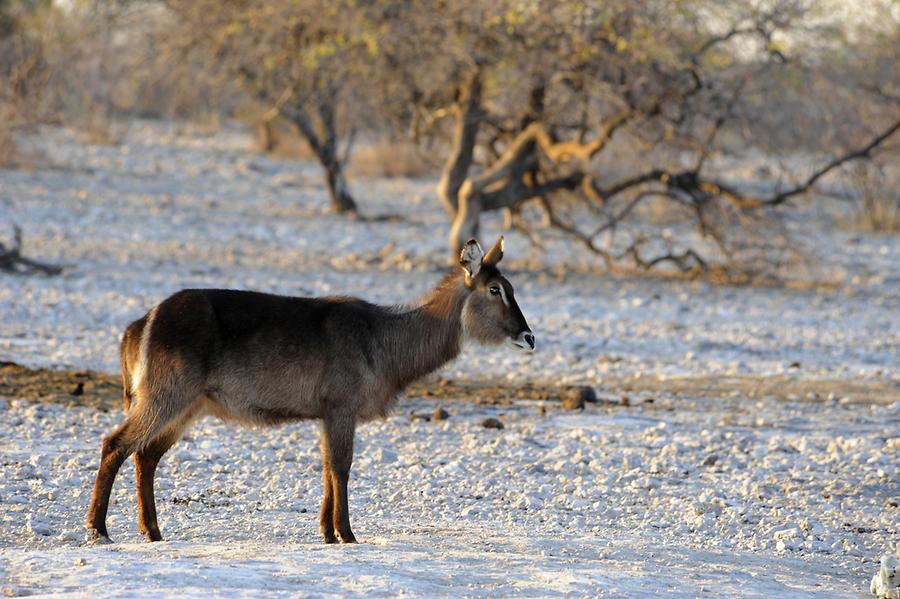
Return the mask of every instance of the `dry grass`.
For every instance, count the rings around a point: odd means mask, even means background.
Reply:
[[[12,127],[10,124],[14,122],[16,112],[13,104],[0,96],[0,167],[16,167],[20,153],[16,144]],[[2,81],[0,84],[6,85],[7,81]]]
[[[873,163],[864,162],[859,164],[851,173],[849,178],[858,200],[855,227],[867,232],[892,233],[900,233],[900,177],[890,173],[883,167]]]
[[[15,143],[10,132],[1,126],[0,127],[0,167],[15,166],[16,162],[17,152]]]
[[[366,177],[402,177],[417,178],[431,175],[439,171],[443,157],[436,152],[429,152],[410,142],[384,142],[376,144],[360,146],[352,157],[350,168],[351,175]]]
[[[784,375],[762,376],[702,376],[673,378],[605,375],[603,387],[597,389],[597,400],[625,408],[640,405],[662,410],[676,409],[680,397],[772,399],[783,401],[818,402],[836,400],[885,406],[900,399],[900,385],[882,378],[836,379],[797,379]],[[0,395],[12,399],[72,405],[92,406],[104,411],[117,411],[122,409],[121,377],[99,372],[38,369],[30,369],[11,362],[0,362]],[[462,381],[433,376],[412,384],[405,395],[497,405],[507,405],[518,400],[559,403],[574,387],[550,381],[530,381],[515,385],[490,379]]]
[[[91,118],[79,128],[84,140],[87,144],[94,145],[111,146],[120,144],[119,135],[114,130],[112,125],[108,119],[104,118]]]
[[[23,145],[16,142],[15,132],[11,128],[6,128],[0,125],[0,168],[13,169],[33,169],[46,167],[49,163],[46,155],[33,148],[23,147]]]
[[[255,132],[256,144],[259,150],[280,158],[309,161],[316,160],[316,157],[306,140],[299,133],[296,127],[286,120],[280,117],[276,117],[268,121],[257,120]]]

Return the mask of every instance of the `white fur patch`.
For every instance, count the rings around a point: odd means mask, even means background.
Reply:
[[[156,314],[157,307],[154,307],[148,314],[146,323],[142,331],[139,347],[138,361],[132,373],[131,388],[133,392],[137,390],[147,370],[150,334]]]
[[[460,263],[467,272],[470,277],[474,278],[480,270],[484,254],[480,245],[474,240],[470,240],[463,248],[460,255]]]
[[[462,337],[463,344],[467,342],[472,338],[471,332],[475,324],[469,306],[468,302],[466,302],[461,313]]]
[[[506,295],[505,289],[503,285],[499,285],[500,295],[503,302],[508,308],[510,305]]]

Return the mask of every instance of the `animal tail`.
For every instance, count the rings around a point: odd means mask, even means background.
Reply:
[[[129,412],[132,402],[131,375],[127,362],[125,347],[125,338],[123,338],[122,347],[120,351],[120,360],[123,388],[123,407],[125,412]],[[127,331],[125,336],[127,339]]]
[[[120,346],[120,363],[123,387],[123,405],[126,412],[130,410],[135,391],[134,387],[135,383],[134,370],[140,368],[140,342],[146,322],[146,316],[130,324],[124,332]]]

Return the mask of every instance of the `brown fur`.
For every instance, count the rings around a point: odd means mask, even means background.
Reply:
[[[96,539],[109,538],[105,522],[111,488],[118,469],[129,455],[135,452],[140,529],[151,542],[160,539],[153,494],[153,478],[158,461],[196,417],[206,414],[250,424],[272,424],[301,419],[323,420],[322,448],[324,496],[319,525],[326,541],[356,542],[348,521],[347,490],[356,424],[387,415],[402,388],[457,356],[466,337],[484,343],[497,343],[532,334],[513,297],[512,287],[495,266],[503,253],[494,246],[475,277],[455,268],[413,309],[377,306],[356,298],[295,298],[232,290],[185,290],[171,296],[125,330],[120,351],[127,416],[123,424],[105,439],[87,522]],[[503,287],[506,301],[496,294],[498,285]]]

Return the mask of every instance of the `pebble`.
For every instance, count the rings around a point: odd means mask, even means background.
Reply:
[[[597,398],[596,394],[592,388],[587,386],[571,387],[561,394],[561,400],[563,408],[567,410],[583,410],[586,403],[597,403]]]
[[[481,426],[485,428],[501,430],[505,428],[503,422],[498,419],[499,418],[490,417],[483,420],[482,419]]]

